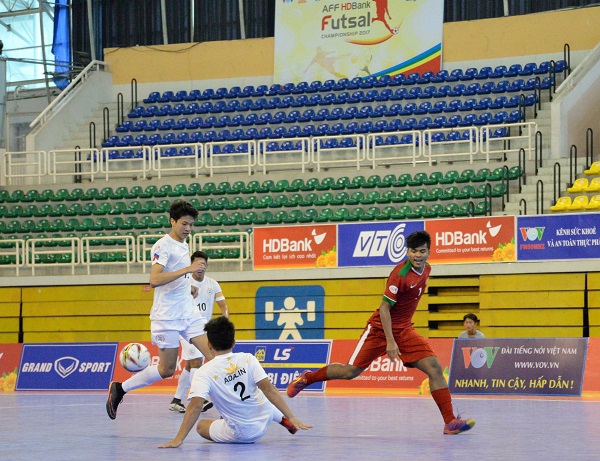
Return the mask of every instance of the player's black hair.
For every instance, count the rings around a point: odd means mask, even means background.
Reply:
[[[463,316],[463,323],[466,319],[470,319],[474,321],[474,322],[478,322],[479,320],[477,316],[475,314],[471,313],[468,313]]]
[[[411,234],[406,238],[406,242],[407,248],[414,249],[426,244],[428,249],[431,247],[431,238],[429,233],[424,230],[420,231],[416,231]]]
[[[222,351],[232,349],[235,343],[235,326],[227,317],[222,316],[220,317],[214,318],[207,322],[204,329],[206,331],[208,340],[212,346],[217,351]]]
[[[191,256],[191,261],[193,261],[197,258],[199,258],[203,259],[208,262],[209,257],[207,253],[203,251],[199,250],[197,251],[195,251]]]
[[[185,216],[190,216],[195,219],[197,218],[198,212],[193,205],[186,201],[181,200],[177,200],[171,204],[170,211],[170,218],[176,221]]]

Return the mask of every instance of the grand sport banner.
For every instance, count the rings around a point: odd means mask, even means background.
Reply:
[[[275,23],[275,55],[274,72],[275,82],[292,82],[348,78],[415,72],[436,71],[440,70],[443,29],[443,0],[369,0],[355,1],[333,0],[278,0],[276,4]]]
[[[523,395],[581,395],[588,342],[587,338],[519,338],[517,339],[457,339],[454,343],[449,383],[450,392],[457,394],[500,394]]]

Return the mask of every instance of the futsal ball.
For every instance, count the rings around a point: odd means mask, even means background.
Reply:
[[[121,364],[128,372],[137,372],[143,370],[149,365],[151,357],[150,353],[144,345],[137,343],[131,343],[122,348],[119,359]]]

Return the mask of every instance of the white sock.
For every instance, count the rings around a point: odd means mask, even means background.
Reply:
[[[282,421],[284,416],[282,412],[277,409],[277,408],[273,406],[273,416],[272,420],[277,423],[281,423]]]
[[[191,368],[190,371],[190,384],[193,379],[195,372],[199,369],[197,368]]]
[[[158,370],[158,366],[154,364],[153,366],[149,366],[140,372],[134,375],[122,383],[123,390],[126,392],[151,385],[153,383],[163,379]]]
[[[179,377],[177,388],[174,397],[177,399],[182,400],[187,393],[189,389],[190,385],[190,373],[185,367]]]

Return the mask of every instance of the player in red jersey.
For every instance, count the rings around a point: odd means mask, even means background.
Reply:
[[[372,314],[351,358],[347,364],[333,363],[313,372],[305,371],[288,386],[287,394],[291,399],[309,384],[335,379],[353,379],[362,373],[377,358],[387,353],[391,361],[399,360],[401,355],[405,366],[419,369],[428,376],[432,396],[438,407],[445,422],[444,434],[457,434],[471,429],[475,423],[473,419],[463,420],[455,417],[450,392],[440,364],[428,341],[412,327],[412,317],[425,290],[426,284],[431,268],[426,262],[430,254],[431,238],[427,231],[417,231],[407,236],[407,260],[397,265],[388,278],[385,291],[379,308]]]

